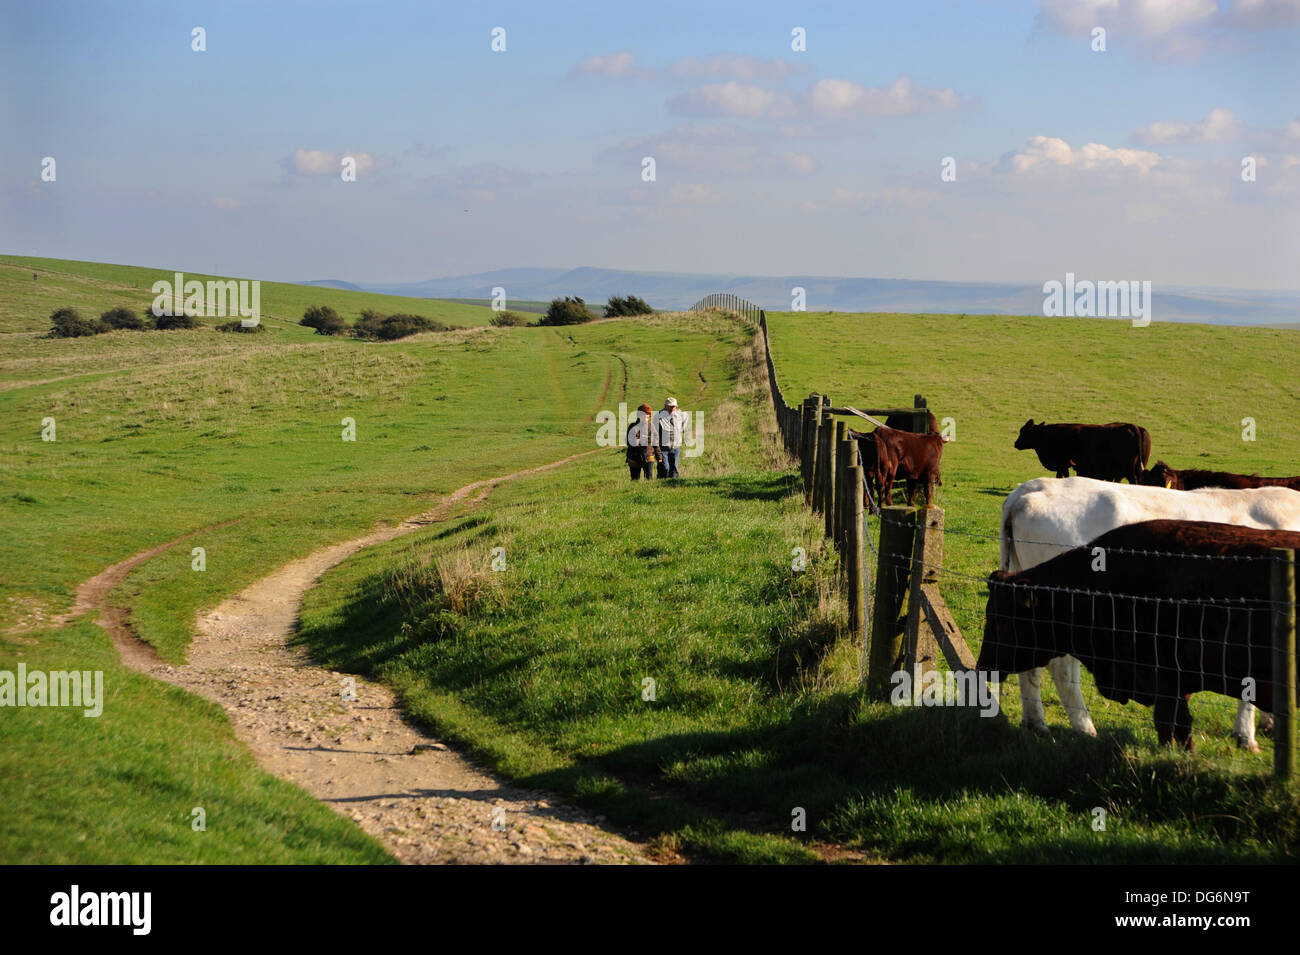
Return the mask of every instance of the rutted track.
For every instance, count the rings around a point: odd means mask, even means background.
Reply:
[[[500,482],[558,467],[597,451],[588,451],[545,465],[469,484],[444,497],[435,507],[408,520],[320,550],[288,564],[198,618],[186,665],[168,666],[128,631],[124,613],[108,601],[113,586],[133,567],[186,538],[164,544],[119,562],[81,586],[72,616],[97,609],[130,667],[211,699],[226,708],[238,735],[266,770],[298,784],[378,838],[404,863],[635,863],[648,861],[638,846],[605,829],[581,811],[557,804],[548,794],[507,785],[403,719],[391,690],[356,676],[356,702],[342,702],[345,675],[314,665],[303,648],[289,645],[303,595],[322,573],[357,551],[447,519],[462,502],[483,500]]]

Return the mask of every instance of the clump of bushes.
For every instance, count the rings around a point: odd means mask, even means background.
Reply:
[[[55,310],[50,317],[53,325],[48,336],[58,338],[68,338],[93,336],[110,330],[100,319],[84,318],[76,308],[64,307]]]
[[[101,314],[100,321],[108,330],[144,330],[149,327],[149,323],[139,314],[125,307],[120,306],[111,309]],[[152,318],[151,312],[143,313]]]
[[[654,310],[644,299],[634,295],[629,295],[625,297],[611,296],[606,305],[604,311],[604,317],[613,317],[652,314]]]
[[[527,318],[519,313],[507,310],[503,310],[495,314],[490,321],[491,325],[498,327],[519,327],[529,325]]]
[[[225,323],[216,326],[216,330],[220,332],[229,332],[255,334],[265,332],[265,327],[259,321],[256,325],[248,326],[244,326],[240,320],[236,320]]]
[[[373,309],[363,309],[356,323],[350,326],[331,306],[311,306],[305,312],[299,325],[314,328],[319,335],[349,336],[365,340],[388,341],[423,332],[439,332],[451,330],[452,326],[423,316],[401,313],[387,316]]]
[[[371,340],[393,340],[428,331],[440,332],[451,329],[445,323],[422,316],[401,313],[383,317],[374,312],[367,311],[353,327],[353,333],[356,337]]]
[[[556,298],[552,300],[545,315],[537,323],[544,326],[560,326],[586,323],[598,317],[588,310],[584,300],[580,297],[572,297],[566,296],[562,299]]]
[[[125,307],[116,307],[105,312],[97,319],[84,317],[76,308],[64,307],[55,310],[50,317],[52,325],[47,337],[56,338],[84,337],[120,330],[154,330],[193,329],[202,325],[195,318],[184,314],[155,316],[149,308],[137,313]]]
[[[338,335],[347,334],[348,326],[342,317],[330,306],[309,306],[305,312],[300,325],[315,329],[317,334],[326,335]],[[363,317],[368,313],[363,312]]]
[[[153,315],[149,312],[153,320],[152,327],[157,330],[191,329],[199,327],[200,323],[193,317],[182,312],[170,315]]]

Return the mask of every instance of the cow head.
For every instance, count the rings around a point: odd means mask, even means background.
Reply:
[[[1183,489],[1180,475],[1162,461],[1158,461],[1151,469],[1142,472],[1139,483],[1146,486],[1162,487],[1172,489]]]
[[[1037,427],[1031,417],[1022,427],[1016,440],[1014,446],[1018,450],[1024,450],[1033,448],[1034,430]]]
[[[1041,597],[1034,588],[1018,583],[1015,576],[1002,571],[996,571],[988,577],[989,595],[986,609],[984,634],[976,669],[999,679],[1010,673],[1019,673],[1042,666],[1058,654],[1051,646],[1051,629],[1046,619],[1038,619],[1043,610]]]

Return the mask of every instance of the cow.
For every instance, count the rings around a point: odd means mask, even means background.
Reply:
[[[1060,478],[1068,477],[1072,466],[1079,476],[1118,482],[1127,478],[1131,484],[1137,484],[1149,458],[1151,446],[1150,434],[1145,428],[1128,423],[1116,422],[1100,425],[1070,423],[1054,424],[1036,424],[1031,417],[1022,427],[1014,444],[1017,450],[1034,449],[1043,466]]]
[[[1290,477],[1262,477],[1256,474],[1245,475],[1229,472],[1193,469],[1176,471],[1161,460],[1148,470],[1144,470],[1139,481],[1142,485],[1171,488],[1179,490],[1193,490],[1206,487],[1235,488],[1282,487],[1300,491],[1300,476]]]
[[[998,678],[1001,673],[1023,672],[1067,653],[1088,667],[1102,696],[1124,704],[1131,700],[1153,707],[1159,740],[1193,750],[1188,695],[1207,690],[1240,699],[1248,678],[1254,680],[1255,698],[1262,710],[1272,710],[1274,685],[1269,561],[1271,548],[1300,549],[1300,531],[1265,530],[1205,521],[1155,520],[1118,527],[1077,548],[1013,575],[1000,570],[990,576],[984,635],[976,670]],[[1098,548],[1105,556],[1104,570],[1097,567]]]
[[[907,412],[895,412],[885,417],[885,427],[913,433],[923,433],[915,431],[915,414]],[[925,433],[939,433],[938,423],[933,412],[926,410],[927,424]]]
[[[907,482],[907,504],[912,507],[918,489],[923,490],[925,506],[930,507],[934,483],[942,484],[939,467],[945,440],[937,433],[915,434],[881,426],[871,433],[848,432],[858,441],[865,473],[870,478],[871,486],[876,492],[881,507],[891,503],[893,481],[900,476]],[[865,505],[871,507],[869,499]]]
[[[1010,573],[1026,570],[1118,527],[1158,519],[1219,522],[1255,528],[1300,531],[1300,492],[1279,488],[1245,489],[1203,489],[1187,492],[1143,486],[1125,486],[1088,478],[1077,477],[1062,479],[1038,478],[1019,485],[1003,502],[999,570]],[[1094,727],[1082,696],[1078,660],[1066,654],[1050,660],[1047,665],[1073,729],[1095,736]],[[1033,668],[1021,675],[1022,723],[1032,730],[1048,733],[1041,697],[1041,669]],[[1247,749],[1257,753],[1253,707],[1244,701],[1239,708],[1233,736]]]
[[[864,473],[864,505],[872,515],[877,512],[879,504],[882,500],[881,491],[887,481],[892,482],[897,466],[897,462],[892,447],[883,443],[877,438],[876,432],[858,432],[848,429],[848,436],[857,442],[860,462]]]

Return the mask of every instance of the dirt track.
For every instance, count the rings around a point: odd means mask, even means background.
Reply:
[[[646,863],[641,847],[599,826],[599,820],[557,802],[550,794],[511,787],[404,720],[390,690],[355,676],[355,702],[343,702],[346,675],[313,665],[304,648],[287,646],[304,594],[323,572],[357,551],[447,519],[465,499],[483,500],[497,483],[561,466],[592,451],[542,466],[466,485],[441,500],[432,510],[293,561],[199,617],[185,666],[169,666],[131,633],[122,611],[109,605],[108,596],[131,568],[180,541],[158,546],[114,565],[81,586],[73,616],[96,609],[128,666],[194,692],[224,706],[238,735],[266,770],[299,785],[374,835],[403,863]]]

